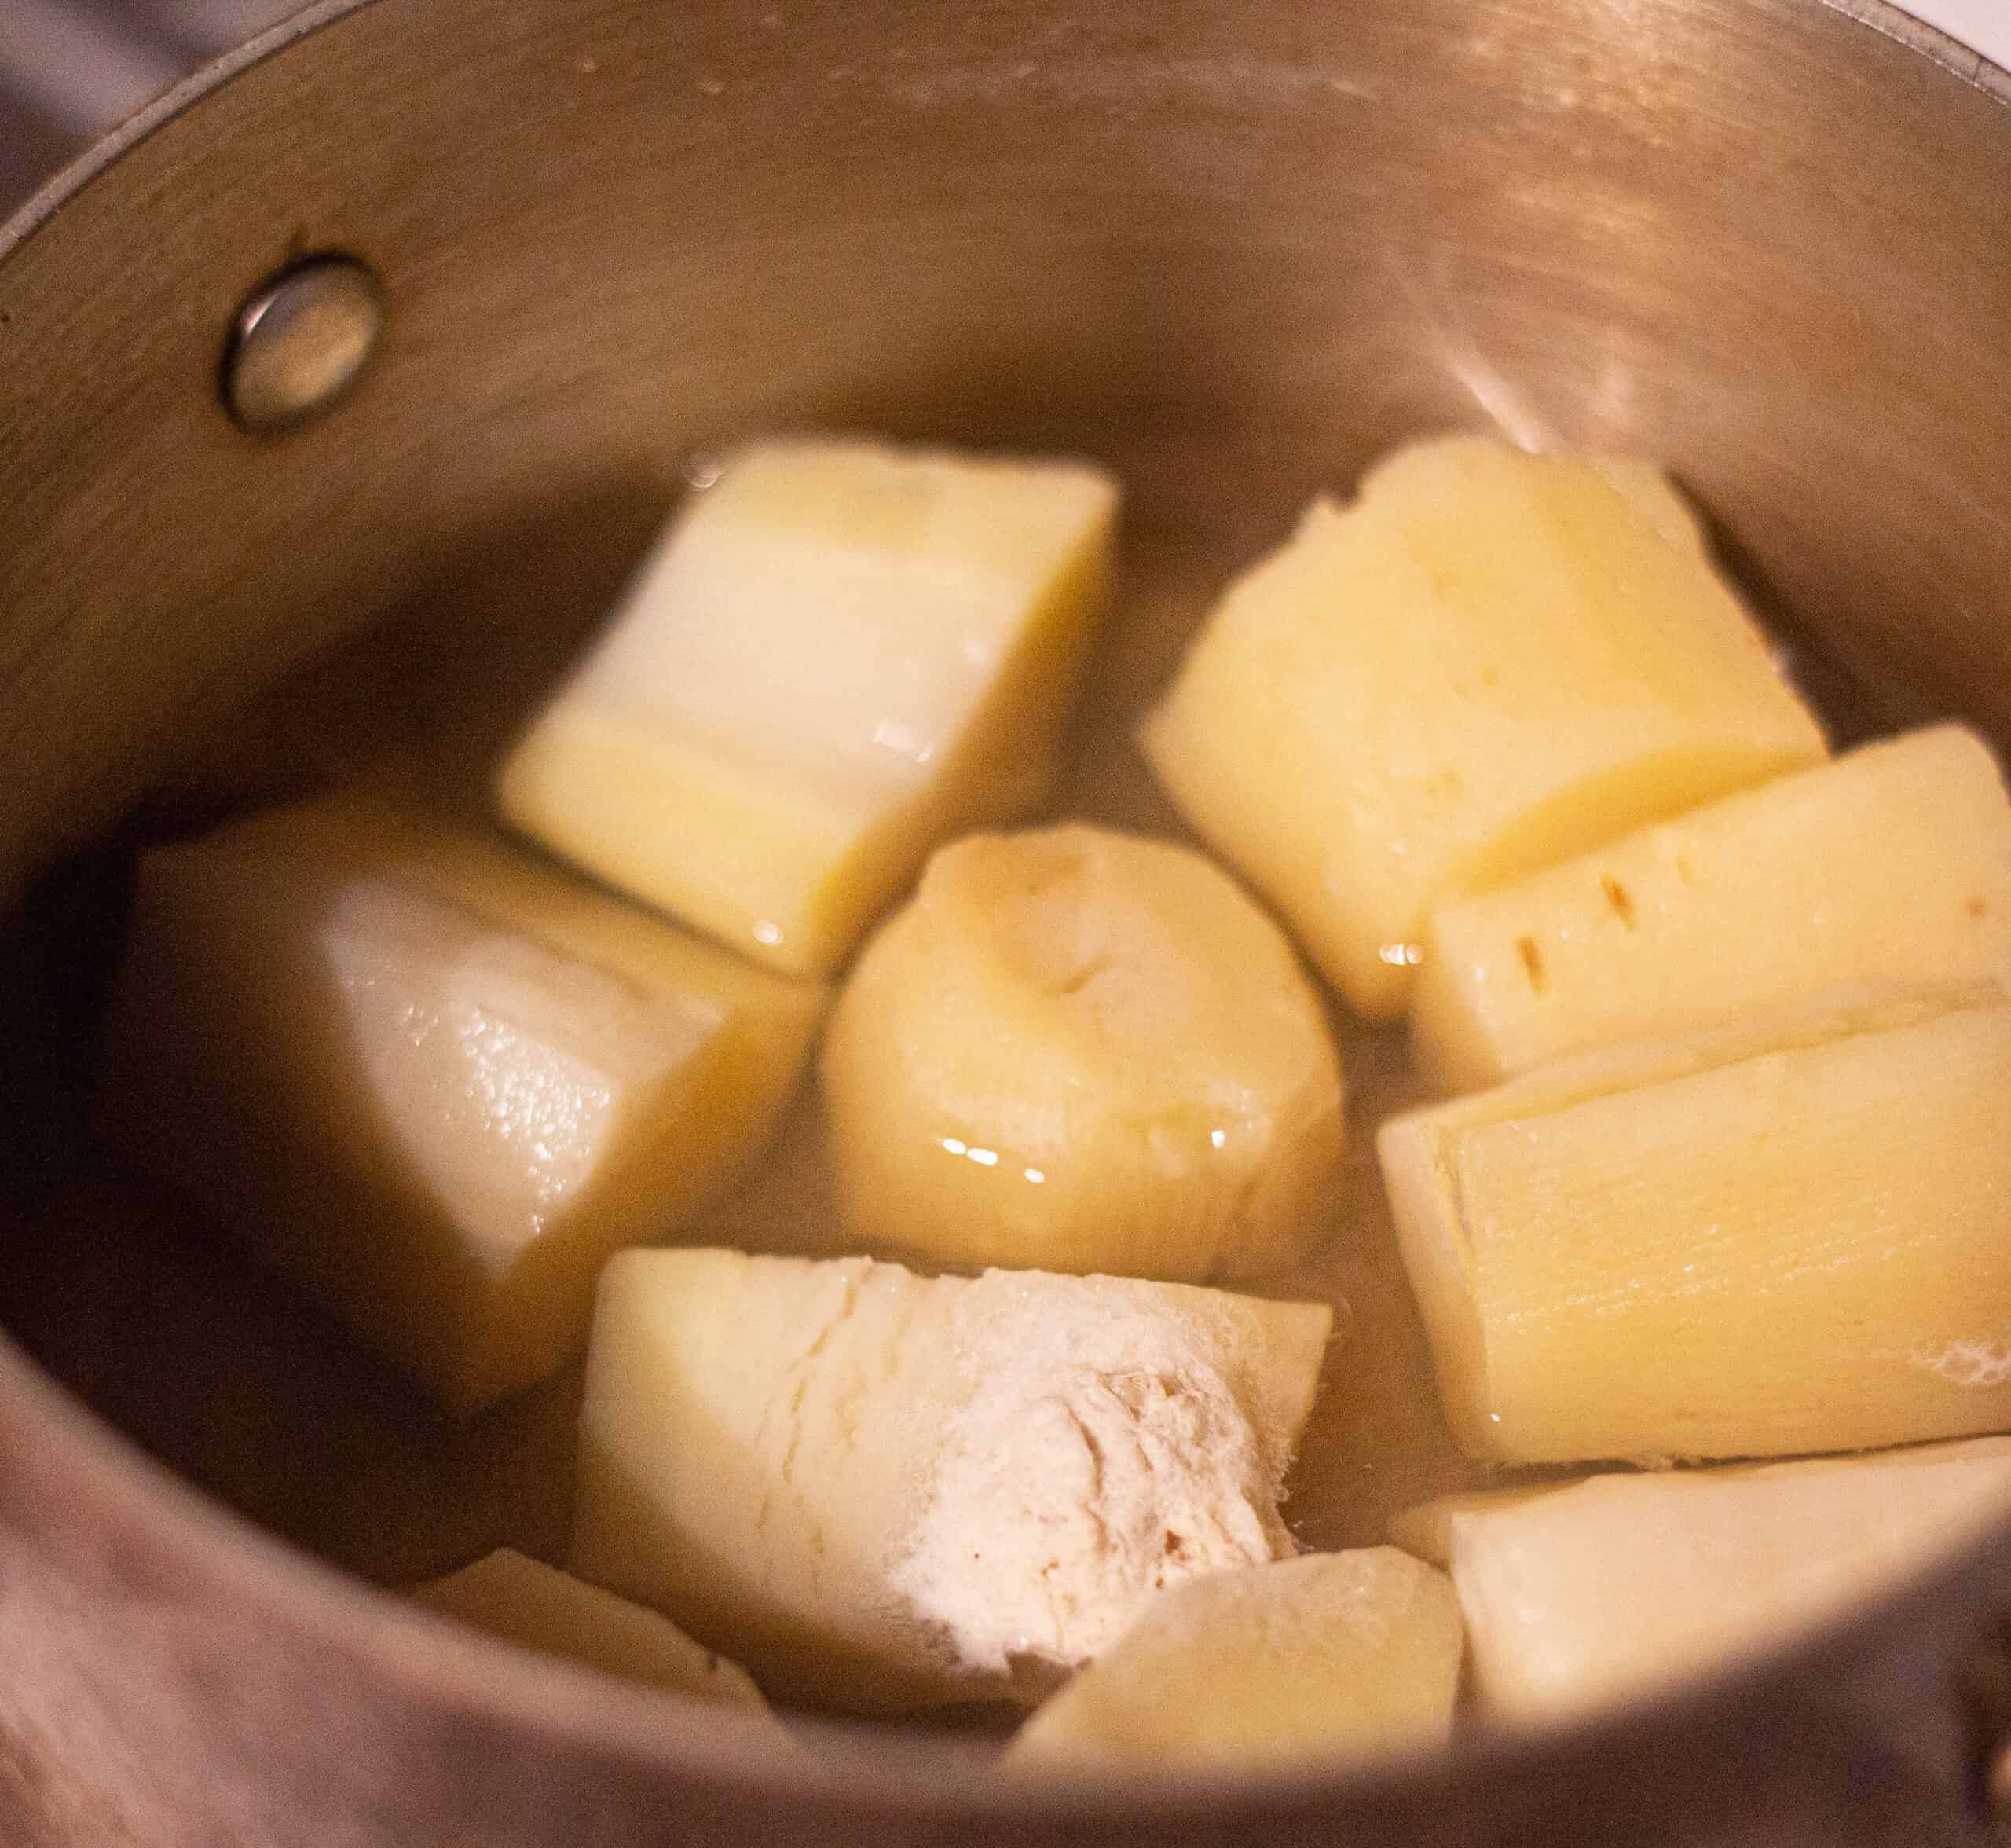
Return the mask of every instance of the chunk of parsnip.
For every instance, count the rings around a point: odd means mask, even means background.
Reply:
[[[540,1652],[582,1661],[623,1678],[717,1704],[764,1712],[767,1703],[745,1669],[699,1644],[661,1615],[508,1548],[497,1549],[463,1569],[411,1588],[413,1601],[504,1640]]]
[[[968,456],[826,438],[758,443],[728,458],[717,482],[693,497],[643,566],[608,631],[518,745],[500,774],[499,803],[515,826],[608,882],[760,960],[796,974],[829,971],[940,842],[968,827],[1017,817],[1042,799],[1053,772],[1057,737],[1104,590],[1117,493],[1108,476],[1085,464]]]
[[[1473,1456],[1526,1463],[1619,1458],[1760,1456],[1858,1448],[1988,1432],[2011,1426],[2011,1243],[2003,1234],[2011,1181],[2011,1000],[1995,984],[1832,999],[1777,1019],[1683,1041],[1588,1054],[1500,1087],[1386,1122],[1378,1146],[1405,1263],[1423,1313],[1445,1407],[1457,1438]]]
[[[1229,588],[1141,736],[1154,772],[1189,821],[1279,908],[1320,966],[1361,1012],[1380,1018],[1400,1014],[1409,995],[1429,908],[1447,896],[1485,889],[1643,824],[1822,758],[1826,747],[1816,722],[1775,669],[1764,640],[1712,566],[1696,521],[1656,471],[1637,462],[1526,455],[1492,438],[1456,437],[1416,444],[1375,466],[1350,505],[1315,502],[1291,540]]]
[[[705,1250],[624,1252],[604,1273],[589,1352],[572,1569],[655,1609],[747,1664],[772,1695],[828,1706],[877,1711],[1035,1693],[1107,1645],[1160,1587],[1207,1571],[1288,1556],[1295,1549],[1277,1513],[1283,1474],[1311,1403],[1332,1318],[1327,1304],[1274,1303],[1175,1285],[1010,1270],[932,1279],[859,1258],[818,1262]]]
[[[1278,927],[1215,866],[1188,849],[1077,823],[1020,834],[968,837],[932,858],[915,900],[876,934],[844,988],[825,1041],[822,1069],[833,1159],[846,1227],[860,1241],[955,1263],[1114,1273],[1190,1282],[1250,1282],[1299,1262],[1321,1231],[1343,1136],[1341,1071],[1320,997]]]
[[[1020,1729],[1006,1757],[1013,1769],[1107,1766],[1269,1769],[1327,1764],[1441,1744],[1449,1730],[1463,1652],[1463,1620],[1449,1579],[1390,1546],[1305,1556],[1190,1580],[1159,1594],[1110,1648],[1076,1675]]]
[[[1866,746],[1828,763],[1710,805],[1489,893],[1447,904],[1433,913],[1412,1009],[1413,1045],[1428,1072],[1448,1092],[1478,1088],[1572,1054],[1635,1040],[1664,1037],[1773,1010],[1844,984],[2011,976],[2011,806],[1990,747],[1966,729],[1943,725]]]
[[[452,1410],[467,1410],[548,1376],[581,1348],[599,1265],[619,1246],[673,1235],[760,1145],[799,1075],[827,999],[822,988],[760,971],[494,838],[366,799],[345,798],[264,815],[144,857],[133,924],[107,1028],[102,1112],[113,1137],[141,1164],[179,1188],[256,1254],[286,1270]]]
[[[1787,1641],[1925,1570],[2011,1511],[2011,1438],[1992,1436],[1864,1455],[1649,1474],[1602,1474],[1573,1486],[1456,1496],[1408,1512],[1394,1524],[1397,1541],[1449,1570],[1467,1619],[1475,1692],[1492,1711],[1526,1719],[1566,1718]]]

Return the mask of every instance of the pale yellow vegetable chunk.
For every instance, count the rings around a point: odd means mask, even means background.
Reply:
[[[906,452],[855,440],[757,444],[729,460],[717,483],[691,500],[645,565],[610,628],[506,763],[498,796],[513,824],[618,887],[781,969],[819,974],[831,969],[940,842],[967,827],[1016,817],[1038,803],[1052,779],[1059,731],[1104,592],[1117,490],[1102,472],[1081,464]]]
[[[717,1704],[766,1712],[766,1702],[746,1670],[694,1641],[661,1615],[507,1547],[492,1553],[467,1568],[415,1587],[409,1594],[416,1602],[504,1640],[543,1653],[576,1659],[626,1678]]]
[[[1459,1441],[1474,1456],[1513,1461],[1776,1455],[1969,1435],[2011,1426],[2011,1002],[1991,985],[1831,1003],[1778,1020],[1679,1043],[1597,1054],[1384,1124],[1379,1146],[1404,1260],[1424,1314],[1445,1407]]]
[[[1449,1568],[1466,1616],[1474,1689],[1487,1709],[1523,1719],[1560,1718],[1715,1666],[1728,1658],[1777,1645],[1925,1570],[2011,1511],[2011,1438],[1990,1437],[1862,1456],[1647,1475],[1603,1475],[1562,1489],[1456,1497],[1399,1517],[1397,1538]]]
[[[1734,796],[1489,893],[1444,905],[1433,914],[1412,1005],[1413,1043],[1423,1065],[1445,1091],[1476,1089],[1573,1053],[1634,1040],[1665,1037],[1775,1008],[1844,984],[2011,975],[2011,807],[1990,749],[1970,732],[1947,725],[1866,746],[1830,763]]]
[[[578,1351],[586,1332],[595,1271],[614,1248],[675,1234],[760,1146],[800,1073],[826,1000],[823,988],[758,970],[493,839],[377,805],[348,799],[267,814],[144,858],[133,928],[108,1028],[102,1107],[111,1132],[141,1164],[178,1187],[262,1257],[292,1273],[353,1329],[456,1410],[470,1409],[548,1376]]]
[[[1554,1496],[1563,1488],[1595,1478],[1592,1472],[1565,1472],[1537,1482],[1451,1493],[1401,1510],[1390,1519],[1388,1531],[1390,1541],[1420,1560],[1441,1569],[1450,1569],[1454,1534],[1463,1518],[1471,1514],[1496,1515],[1541,1497]],[[1720,1466],[1716,1474],[1746,1468],[1775,1468],[1776,1465]],[[1715,1472],[1701,1468],[1687,1472],[1682,1480],[1691,1480]]]
[[[877,1711],[1039,1692],[1106,1646],[1161,1587],[1202,1573],[1290,1556],[1295,1549],[1277,1512],[1284,1471],[1312,1401],[1332,1317],[1327,1304],[1270,1303],[1174,1285],[1016,1271],[929,1279],[860,1258],[815,1262],[716,1251],[627,1252],[604,1273],[589,1352],[572,1569],[654,1608],[747,1664],[773,1696]]]
[[[1463,1648],[1463,1619],[1450,1582],[1443,1574],[1386,1547],[1310,1556],[1191,1580],[1159,1594],[1109,1649],[1078,1674],[1020,1729],[1006,1757],[1013,1769],[1127,1765],[1140,1769],[1303,1767],[1441,1744],[1449,1732]]]
[[[1299,1260],[1320,1231],[1342,1141],[1341,1072],[1319,998],[1278,928],[1218,868],[1187,849],[1073,823],[1049,830],[969,838],[933,857],[915,900],[875,936],[844,991],[826,1037],[822,1067],[830,1142],[845,1226],[856,1238],[951,1262],[1115,1273],[1192,1282],[1250,1280]]]
[[[1528,456],[1492,438],[1456,437],[1416,444],[1372,468],[1351,505],[1314,502],[1291,541],[1230,587],[1141,738],[1156,775],[1189,820],[1277,905],[1320,966],[1362,1013],[1389,1018],[1405,1006],[1429,908],[1445,896],[1485,889],[1646,823],[1822,757],[1826,746],[1815,721],[1773,667],[1763,639],[1712,566],[1695,520],[1654,468],[1636,462]]]

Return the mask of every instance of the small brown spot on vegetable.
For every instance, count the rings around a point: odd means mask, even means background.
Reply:
[[[1987,901],[1983,896],[1977,895],[1970,896],[1967,902],[1966,910],[1972,919],[1980,922],[1987,917],[1988,910]]]
[[[1518,940],[1517,950],[1533,992],[1540,995],[1547,990],[1547,977],[1541,952],[1533,937],[1526,935]]]
[[[1625,927],[1630,930],[1635,928],[1635,910],[1630,894],[1621,882],[1607,874],[1601,881],[1602,889],[1609,906]]]

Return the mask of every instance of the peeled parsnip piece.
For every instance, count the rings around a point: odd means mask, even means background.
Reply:
[[[930,1279],[864,1259],[813,1261],[701,1250],[624,1252],[604,1272],[589,1351],[572,1569],[654,1608],[746,1663],[773,1696],[881,1712],[1038,1690],[1107,1646],[1159,1588],[1199,1574],[1291,1556],[1295,1549],[1276,1512],[1285,1469],[1311,1404],[1332,1317],[1327,1304],[1273,1303],[1179,1285],[1010,1270]]]
[[[1452,1428],[1470,1455],[1508,1461],[1786,1455],[1969,1435],[2011,1426],[2011,1244],[2003,1233],[2011,1171],[2011,1000],[1991,984],[1834,999],[1791,1015],[1687,1041],[1587,1055],[1491,1091],[1389,1120],[1378,1142],[1405,1263],[1420,1304]]]
[[[609,630],[504,765],[498,800],[512,824],[621,889],[672,912],[753,957],[794,973],[828,972],[940,842],[968,827],[1017,817],[1040,801],[1053,776],[1059,731],[1105,590],[1117,490],[1105,474],[1080,464],[970,457],[839,439],[759,443],[730,458],[717,482],[691,500],[646,563]]]
[[[409,1594],[416,1602],[500,1638],[540,1652],[577,1659],[624,1678],[721,1705],[766,1711],[766,1702],[746,1670],[695,1642],[662,1615],[507,1548],[494,1551],[467,1568],[415,1587]]]
[[[1966,729],[1943,725],[1866,746],[1833,761],[1718,802],[1489,893],[1447,904],[1434,912],[1412,1006],[1413,1044],[1425,1069],[1446,1092],[1478,1088],[1574,1053],[1635,1040],[1664,1037],[1767,1010],[1845,984],[2011,976],[2011,808],[1990,748]]]
[[[176,1186],[262,1258],[291,1273],[339,1316],[456,1410],[467,1410],[547,1377],[577,1351],[586,1333],[595,1271],[616,1248],[673,1234],[760,1145],[797,1080],[826,1003],[825,990],[757,970],[494,839],[369,801],[346,798],[262,815],[142,860],[135,916],[107,1031],[102,1106],[108,1129],[141,1164]]]
[[[1320,1000],[1282,933],[1229,879],[1199,854],[1173,845],[1073,824],[1018,834],[974,836],[940,851],[929,864],[916,899],[874,937],[844,991],[826,1040],[822,1069],[832,1154],[846,1228],[858,1238],[966,1265],[1000,1264],[1197,1282],[1249,1280],[1300,1260],[1318,1230],[1342,1142],[1341,1072]]]
[[[1351,505],[1315,501],[1291,541],[1230,587],[1141,738],[1156,776],[1189,820],[1278,906],[1317,964],[1363,1014],[1390,1018],[1404,1010],[1429,908],[1445,896],[1487,889],[1643,824],[1822,758],[1826,746],[1815,721],[1775,669],[1763,640],[1711,564],[1696,522],[1656,470],[1636,462],[1526,455],[1490,438],[1452,437],[1416,444],[1371,469]]]
[[[1388,1532],[1392,1542],[1420,1560],[1445,1571],[1450,1569],[1454,1535],[1463,1518],[1471,1514],[1497,1515],[1540,1497],[1556,1495],[1562,1488],[1593,1479],[1589,1473],[1582,1472],[1537,1482],[1451,1493],[1399,1511],[1390,1521]],[[1683,1480],[1712,1472],[1701,1469],[1689,1472]]]
[[[1558,1718],[1708,1669],[1731,1655],[1770,1647],[1887,1592],[1953,1553],[2011,1510],[2011,1438],[1989,1437],[1860,1456],[1644,1475],[1603,1475],[1567,1487],[1452,1498],[1400,1517],[1398,1538],[1437,1535],[1466,1616],[1475,1691],[1489,1709],[1522,1718]]]
[[[1458,1602],[1445,1575],[1390,1547],[1303,1556],[1189,1580],[1158,1595],[1114,1644],[1038,1710],[1015,1736],[1006,1762],[1014,1769],[1112,1765],[1260,1769],[1310,1766],[1442,1744],[1450,1729],[1465,1640]]]

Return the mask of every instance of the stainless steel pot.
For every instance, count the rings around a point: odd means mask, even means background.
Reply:
[[[424,625],[429,586],[531,531],[605,536],[612,560],[533,583],[561,622],[609,588],[692,449],[747,430],[814,423],[1097,452],[1124,471],[1148,540],[1243,510],[1251,551],[1303,496],[1420,427],[1493,421],[1528,439],[1625,446],[1670,460],[1833,700],[1867,723],[1959,712],[2011,741],[2011,79],[1875,0],[1195,0],[1163,6],[793,0],[669,7],[638,0],[327,0],[121,130],[0,234],[0,886],[46,947],[64,931],[43,880],[258,685],[390,610]],[[843,1732],[809,1754],[571,1670],[456,1641],[223,1512],[116,1436],[11,1343],[0,1340],[0,1839],[28,1846],[895,1843],[1954,1844],[1994,1840],[1987,1766],[2011,1714],[2011,1534],[1789,1656],[1543,1740],[1471,1742],[1442,1762],[1262,1784],[1163,1781],[1001,1796],[947,1743]],[[361,258],[382,288],[382,332],[357,385],[317,422],[260,435],[225,414],[218,375],[234,318],[266,279],[327,250]],[[35,996],[16,982],[5,1189],[14,1270],[40,1245],[46,1190],[67,1162],[62,1048],[35,1036]],[[93,1403],[119,1404],[117,1339],[64,1377]],[[1148,678],[1176,640],[1171,619],[1115,670]]]

